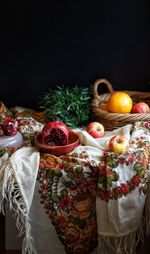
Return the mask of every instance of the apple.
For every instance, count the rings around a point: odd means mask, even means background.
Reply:
[[[100,138],[104,136],[104,127],[101,123],[97,122],[92,122],[88,124],[86,128],[86,130],[92,137],[96,138]]]
[[[129,146],[129,142],[127,138],[125,136],[121,135],[116,135],[112,137],[109,141],[109,149],[113,152],[117,154],[122,154],[128,150]]]
[[[139,103],[134,104],[132,108],[132,111],[130,112],[135,113],[149,113],[150,111],[150,109],[147,103],[143,102],[139,102]]]

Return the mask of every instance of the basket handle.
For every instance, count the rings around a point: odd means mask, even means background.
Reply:
[[[100,84],[105,84],[107,86],[108,90],[111,94],[113,93],[113,89],[111,84],[108,80],[104,79],[99,79],[97,80],[96,80],[93,86],[93,93],[94,97],[98,97],[99,99],[98,88]]]

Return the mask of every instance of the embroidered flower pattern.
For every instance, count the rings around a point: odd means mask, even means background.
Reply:
[[[140,192],[145,194],[147,190],[147,185],[148,181],[147,177],[147,173],[149,165],[150,151],[150,140],[146,137],[150,135],[149,130],[150,124],[148,123],[137,122],[134,126],[132,130],[133,131],[140,129],[144,129],[145,135],[137,137],[131,144],[131,146],[133,145],[137,150],[133,152],[129,151],[122,155],[117,155],[111,152],[105,152],[102,160],[99,165],[98,184],[98,197],[108,202],[111,199],[117,199],[127,195],[138,187],[139,191]],[[125,182],[121,183],[119,177],[121,170],[128,170],[133,172],[132,177]]]
[[[97,236],[96,213],[95,209],[97,181],[96,163],[84,160],[86,152],[81,153],[83,154],[78,155],[74,153],[72,156],[62,156],[58,158],[52,155],[46,154],[41,154],[41,157],[38,178],[40,185],[39,194],[40,192],[41,201],[47,213],[55,227],[60,240],[64,243],[67,253],[90,253],[97,244]]]
[[[35,132],[40,130],[41,129],[43,125],[42,123],[43,119],[43,115],[41,112],[37,112],[37,113],[34,111],[29,109],[25,109],[20,112],[15,112],[15,116],[18,122],[18,131],[23,135],[24,141],[24,145],[27,146],[33,146],[34,144],[34,138]],[[37,117],[38,121],[36,119]],[[34,119],[33,117],[34,115]]]
[[[146,153],[141,151],[137,151],[137,152],[132,154],[132,156],[128,153],[123,156],[118,156],[118,158],[114,158],[115,154],[109,153],[104,157],[102,162],[100,164],[100,169],[98,179],[98,197],[108,202],[111,199],[117,199],[123,197],[121,196],[125,196],[131,192],[137,187],[139,188],[139,191],[144,193],[146,192],[147,184],[147,172],[146,170],[148,166],[148,157]],[[119,183],[119,174],[118,171],[122,170],[131,170],[131,166],[132,167],[135,173],[134,174],[130,179],[123,183]],[[119,168],[119,169],[117,172],[117,168]],[[113,159],[113,164],[112,161],[112,157]],[[120,158],[121,160],[121,165],[120,162]],[[109,174],[108,176],[108,172],[109,170]]]

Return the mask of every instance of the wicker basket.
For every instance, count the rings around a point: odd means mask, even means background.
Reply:
[[[100,109],[100,104],[103,102],[108,100],[111,94],[115,92],[111,84],[108,80],[104,79],[99,79],[97,80],[96,80],[93,86],[93,93],[92,106],[92,110],[94,114],[94,120],[101,122],[104,126],[106,130],[111,131],[118,128],[130,123],[132,123],[136,121],[150,121],[150,113],[134,114],[129,113],[125,114],[111,113]],[[146,102],[150,107],[150,93],[146,92],[130,91],[122,91],[127,93],[132,99],[134,104],[141,101]],[[105,93],[100,95],[98,92],[98,88],[103,85],[106,85],[109,92],[110,93]]]

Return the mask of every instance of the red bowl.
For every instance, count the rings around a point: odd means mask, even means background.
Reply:
[[[58,156],[70,153],[71,152],[79,145],[79,138],[77,134],[75,132],[71,131],[69,133],[69,141],[67,145],[61,146],[52,146],[44,144],[42,144],[41,139],[42,141],[42,136],[41,134],[35,135],[34,144],[35,142],[35,147],[40,151],[46,153],[52,154],[56,156]]]

